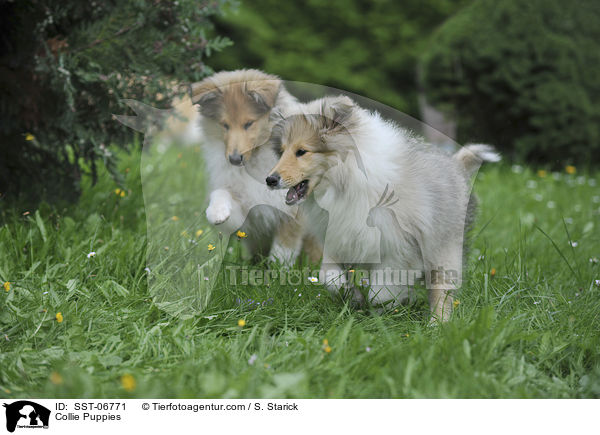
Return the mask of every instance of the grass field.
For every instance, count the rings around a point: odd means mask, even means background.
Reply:
[[[417,303],[384,315],[356,309],[330,298],[322,286],[216,286],[206,310],[191,316],[172,316],[154,302],[148,285],[146,219],[140,179],[140,154],[122,158],[122,169],[128,168],[123,194],[106,174],[92,187],[87,180],[79,204],[63,209],[43,205],[37,210],[2,210],[0,233],[0,280],[7,283],[0,293],[0,397],[242,397],[351,398],[426,397],[475,398],[539,397],[543,398],[600,397],[600,280],[600,234],[600,181],[597,174],[532,172],[526,168],[490,165],[481,171],[474,186],[481,200],[480,215],[473,233],[466,281],[457,297],[460,303],[451,322],[439,327],[429,327],[426,294],[419,294]],[[204,227],[177,227],[182,221],[170,219],[175,233],[194,240],[193,230],[205,229],[193,244],[204,248],[214,234]],[[236,249],[227,261],[239,259]],[[239,303],[251,299],[266,304]]]

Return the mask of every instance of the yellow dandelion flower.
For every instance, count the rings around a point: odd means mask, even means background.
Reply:
[[[11,288],[11,283],[7,281],[8,282],[4,282],[3,286],[6,292],[9,292]]]
[[[122,197],[124,197],[126,194],[127,193],[123,190],[121,191],[119,196]]]
[[[332,348],[328,345],[324,347],[324,351],[327,353],[330,353],[332,350]]]
[[[492,277],[495,276],[496,272],[496,269],[494,268],[492,268],[490,272],[490,274]]]
[[[33,141],[35,139],[34,135],[30,134],[32,133],[27,133],[25,136],[25,140],[28,141]]]
[[[50,376],[50,380],[53,384],[58,385],[62,384],[63,382],[63,378],[58,372],[54,371],[53,371]]]
[[[238,325],[238,327],[244,327],[246,325],[246,321],[243,319],[239,319],[237,323]]]
[[[408,337],[407,338],[411,336],[409,335],[411,334],[408,333],[404,334],[404,337]]]
[[[323,339],[323,346],[327,346],[329,343],[328,344],[328,339]]]
[[[460,300],[456,299],[458,300],[454,300],[453,303],[453,307],[456,308],[460,305]]]
[[[242,238],[246,238],[247,236],[248,235],[244,232],[239,230],[236,233],[237,237],[241,239]]]
[[[200,229],[196,231],[195,234],[196,237],[200,237],[203,233],[204,231],[201,229]]]
[[[538,176],[542,178],[546,177],[547,175],[547,171],[543,170],[538,170],[537,173]]]
[[[177,221],[180,219],[176,216],[172,216],[171,219],[173,221]]]
[[[567,165],[565,168],[565,171],[569,174],[575,174],[576,172],[576,167],[571,165]]]
[[[118,197],[121,194],[122,190],[120,188],[116,188],[114,191],[114,192]]]
[[[216,247],[212,244],[208,244],[207,248],[208,248],[209,251],[213,251]]]
[[[60,312],[58,312],[55,317],[57,322],[60,323],[62,323],[64,319],[62,313]]]
[[[182,157],[182,153],[180,153],[177,155],[177,159],[181,159]]]
[[[135,378],[131,375],[130,374],[126,374],[122,376],[121,377],[121,384],[124,390],[128,391],[126,392],[131,392],[135,390],[136,388],[136,382]]]

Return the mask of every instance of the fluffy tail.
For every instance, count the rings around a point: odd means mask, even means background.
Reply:
[[[478,169],[483,162],[497,162],[501,160],[501,155],[495,151],[494,146],[482,144],[470,144],[463,147],[453,155],[453,158],[462,164],[468,176],[473,175]]]

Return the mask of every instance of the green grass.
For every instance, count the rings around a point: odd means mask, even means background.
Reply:
[[[506,166],[486,166],[474,186],[481,200],[480,214],[472,238],[466,281],[458,296],[460,304],[449,324],[429,328],[426,294],[419,294],[417,303],[384,315],[357,309],[329,297],[322,286],[231,286],[219,280],[204,311],[196,307],[189,316],[172,316],[157,305],[145,271],[147,250],[156,248],[146,235],[146,218],[140,180],[139,155],[124,158],[123,168],[128,167],[124,198],[115,194],[116,185],[105,175],[96,186],[86,185],[80,202],[64,210],[44,205],[37,210],[3,210],[0,231],[0,280],[12,282],[10,292],[0,288],[0,397],[290,397],[298,398],[465,397],[600,397],[600,289],[593,281],[600,279],[600,266],[589,260],[600,255],[600,196],[598,175],[562,174],[542,178],[526,169],[521,174]],[[172,235],[201,227],[206,230],[196,245],[204,252],[205,244],[217,239],[202,223],[203,210],[192,208],[191,220],[166,220],[167,216],[190,209],[182,199],[170,201],[155,220],[161,225],[172,225]],[[135,389],[126,392],[120,379],[128,373],[137,381]],[[270,301],[255,310],[236,300]],[[237,247],[225,262],[241,263]],[[323,339],[327,339],[332,352],[324,352]],[[59,324],[54,317],[59,311],[65,320]],[[98,253],[88,260],[89,251]],[[156,265],[160,268],[160,248]],[[237,325],[244,318],[246,326]]]

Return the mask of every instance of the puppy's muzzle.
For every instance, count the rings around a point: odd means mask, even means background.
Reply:
[[[241,165],[243,160],[243,156],[236,151],[234,153],[229,155],[228,157],[231,164],[236,166],[240,166]]]
[[[269,187],[274,188],[278,186],[281,176],[276,172],[267,177],[266,179],[266,183]]]

